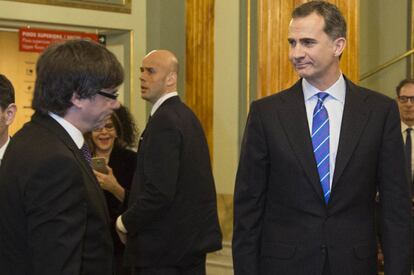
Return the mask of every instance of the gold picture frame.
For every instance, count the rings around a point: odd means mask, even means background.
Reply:
[[[62,6],[77,8],[90,9],[106,11],[124,13],[131,13],[132,0],[90,0],[8,0],[10,1],[31,3]]]

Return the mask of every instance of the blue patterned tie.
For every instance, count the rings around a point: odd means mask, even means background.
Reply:
[[[81,151],[82,153],[89,165],[91,165],[91,160],[92,158],[91,153],[89,149],[89,147],[86,142],[85,142],[81,148]]]
[[[312,136],[312,141],[314,152],[316,162],[319,175],[320,181],[324,195],[325,202],[328,203],[330,195],[330,174],[329,141],[329,119],[327,111],[323,104],[325,99],[327,98],[329,94],[321,92],[317,94],[318,100],[313,113]]]

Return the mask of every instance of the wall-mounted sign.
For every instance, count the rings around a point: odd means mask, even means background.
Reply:
[[[21,28],[19,31],[19,50],[27,52],[42,52],[46,48],[52,43],[72,39],[90,39],[98,42],[98,35],[91,33],[73,32],[54,30],[41,29],[27,28]]]

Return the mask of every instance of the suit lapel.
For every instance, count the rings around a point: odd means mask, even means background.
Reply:
[[[353,83],[347,80],[346,83],[346,94],[339,142],[336,159],[334,175],[332,186],[332,193],[340,178],[356,147],[356,146],[367,123],[370,111],[369,110],[364,102],[366,95],[361,93]]]
[[[150,116],[148,120],[144,130],[141,135],[139,139],[138,147],[137,151],[139,152],[140,148],[141,148],[141,144],[146,137],[146,135],[151,126],[151,121],[155,118],[156,120],[158,110],[159,110],[165,107],[166,106],[174,104],[178,104],[181,103],[179,96],[172,96],[164,101],[158,108],[153,115]]]
[[[52,118],[50,116],[46,116],[35,113],[33,116],[33,121],[41,125],[49,131],[54,135],[58,137],[62,142],[73,154],[75,158],[82,168],[84,173],[87,174],[90,180],[85,182],[85,184],[92,185],[99,197],[99,198],[102,201],[98,204],[106,207],[102,207],[105,215],[108,220],[109,216],[109,212],[106,206],[106,200],[104,196],[103,192],[91,168],[88,163],[85,159],[80,150],[72,139],[62,126]]]
[[[309,125],[307,119],[306,108],[304,102],[304,97],[302,89],[301,81],[299,81],[280,98],[284,102],[279,109],[279,115],[281,122],[292,148],[316,193],[320,196],[321,200],[323,200],[323,193],[322,188],[319,182],[319,176],[316,167],[316,162],[314,157],[312,144],[309,131]]]

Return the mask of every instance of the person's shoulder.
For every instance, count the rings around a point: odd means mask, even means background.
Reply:
[[[178,96],[174,96],[169,99],[158,109],[154,115],[154,118],[157,118],[157,121],[162,122],[168,123],[169,122],[173,122],[177,120],[181,120],[190,117],[195,116],[195,115],[191,108],[183,102],[181,100]]]
[[[279,102],[283,102],[292,96],[298,96],[301,92],[301,80],[299,80],[290,87],[276,92],[273,94],[257,99],[252,102],[252,105],[265,106],[269,105],[273,106]]]
[[[121,151],[122,149],[122,153],[126,158],[131,159],[135,158],[137,154],[136,152],[127,148],[122,148]]]
[[[110,162],[117,162],[128,163],[135,162],[137,155],[138,154],[134,151],[127,148],[122,147],[118,145],[115,145],[113,149],[110,156]]]

